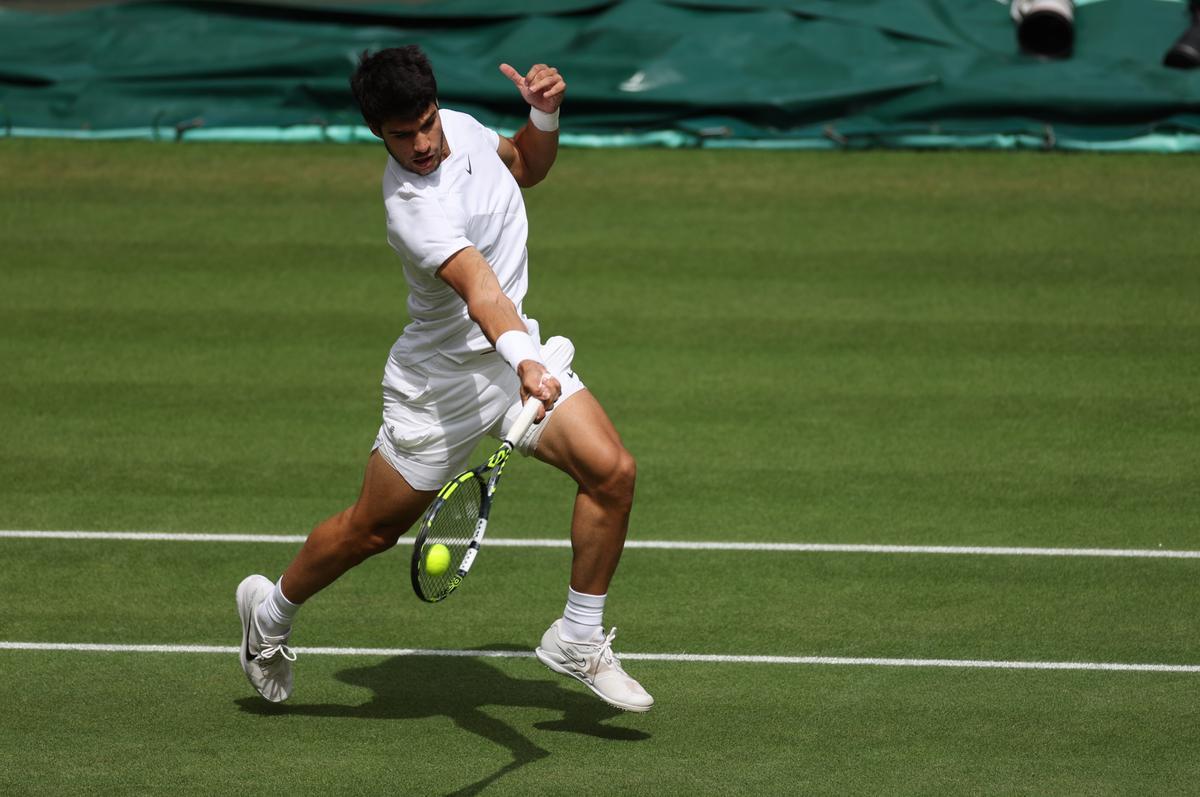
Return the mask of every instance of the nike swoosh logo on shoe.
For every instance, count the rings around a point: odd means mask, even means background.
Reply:
[[[251,628],[250,624],[253,620],[253,615],[251,615],[245,625],[246,625],[244,633],[245,639],[243,655],[244,653],[244,659],[248,662],[257,660],[257,656],[251,654],[249,647],[249,641]]]

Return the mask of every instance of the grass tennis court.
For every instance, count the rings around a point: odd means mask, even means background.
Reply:
[[[1200,289],[1197,160],[1179,157],[880,153],[838,154],[568,150],[546,183],[528,193],[532,287],[526,310],[577,344],[576,368],[606,406],[640,464],[631,540],[1200,550]],[[619,714],[526,656],[300,655],[295,697],[279,709],[256,698],[231,653],[0,650],[0,793],[287,793],[528,794],[594,793],[1187,794],[1200,776],[1200,673],[680,661],[666,654],[1200,665],[1200,560],[1125,558],[629,549],[615,581],[605,621],[618,626],[617,652],[663,656],[625,662],[658,701],[648,716]],[[100,144],[0,141],[0,529],[299,534],[353,500],[376,428],[383,359],[404,322],[403,277],[386,243],[378,189],[383,151],[367,147]],[[0,642],[236,647],[235,586],[250,571],[277,576],[296,544],[0,538]],[[353,571],[300,613],[295,646],[529,652],[564,600],[568,550],[487,546],[461,593],[432,608],[412,596],[406,545]],[[519,458],[511,464],[488,538],[565,538],[573,490],[567,478]]]

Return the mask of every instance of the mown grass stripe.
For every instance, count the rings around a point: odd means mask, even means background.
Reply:
[[[218,533],[93,531],[62,531],[0,530],[0,538],[136,541],[195,542],[270,543],[302,543],[307,538],[303,535]]]
[[[995,660],[839,657],[656,653],[620,653],[622,659],[644,661],[716,664],[746,664],[907,667],[1026,670],[1200,673],[1200,665],[1182,665],[1147,663],[1014,661]],[[235,646],[79,643],[63,643],[0,641],[0,650],[123,653],[209,654],[235,655],[239,649]],[[527,651],[451,649],[312,647],[295,647],[294,652],[305,655],[354,656],[470,657],[475,658],[532,658],[534,653]]]
[[[1138,549],[911,545],[703,541],[628,540],[625,547],[635,549],[808,553],[839,553],[1070,557],[1200,559],[1200,550]],[[0,530],[0,538],[193,542],[276,543],[298,544],[306,540],[303,535],[171,532]],[[570,539],[544,539],[487,538],[485,544],[491,547],[570,548]],[[402,537],[400,543],[411,544],[412,538]]]

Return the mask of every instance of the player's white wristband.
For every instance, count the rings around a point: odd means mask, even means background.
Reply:
[[[516,330],[510,330],[501,334],[495,343],[496,350],[516,372],[520,363],[526,360],[530,360],[543,365],[538,347],[529,333]]]
[[[559,110],[557,109],[552,113],[546,113],[538,109],[531,106],[530,115],[530,121],[538,130],[545,132],[552,132],[559,130]]]

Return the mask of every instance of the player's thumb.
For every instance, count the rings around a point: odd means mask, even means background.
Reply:
[[[523,82],[523,78],[517,70],[508,63],[501,63],[499,66],[499,71],[516,85],[520,86]]]

